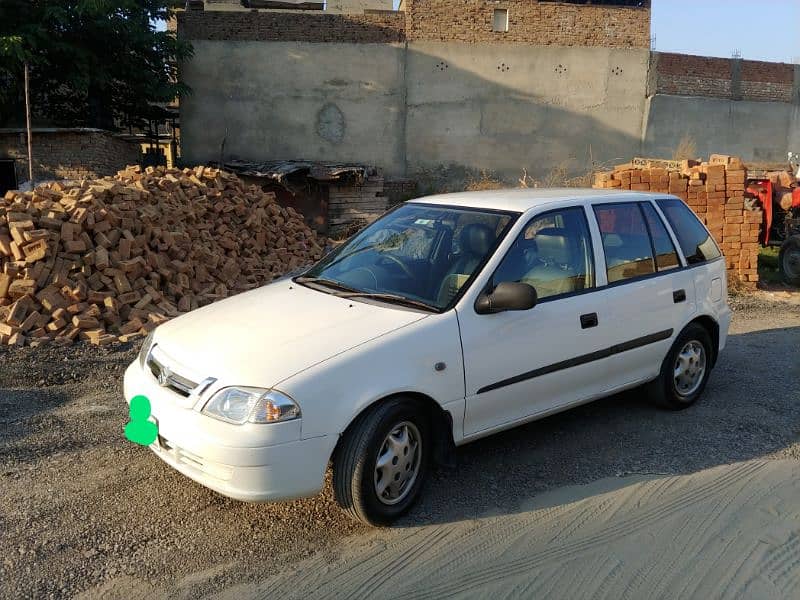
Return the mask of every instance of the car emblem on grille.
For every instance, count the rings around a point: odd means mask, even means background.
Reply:
[[[163,366],[158,374],[157,379],[160,386],[165,387],[168,385],[170,376],[171,376],[171,372],[169,368]]]

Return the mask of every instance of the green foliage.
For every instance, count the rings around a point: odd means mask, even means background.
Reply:
[[[32,108],[35,122],[114,129],[115,124],[139,123],[154,113],[153,103],[169,102],[189,90],[177,80],[177,62],[191,55],[191,47],[169,31],[158,30],[155,24],[167,22],[171,15],[174,2],[169,0],[0,0],[0,124],[19,124],[25,121],[22,76],[24,62],[28,61],[30,69]]]
[[[758,261],[758,267],[759,279],[764,282],[774,284],[783,283],[783,278],[780,270],[779,259],[779,255],[780,247],[776,246],[768,246],[760,249]]]

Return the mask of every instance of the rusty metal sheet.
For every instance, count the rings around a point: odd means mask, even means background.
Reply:
[[[238,174],[253,177],[270,179],[278,183],[287,184],[291,178],[295,183],[300,179],[304,179],[327,183],[345,181],[359,185],[363,183],[367,176],[373,175],[377,172],[375,168],[367,165],[343,164],[333,164],[299,160],[256,162],[236,160],[231,160],[224,163],[224,168]]]

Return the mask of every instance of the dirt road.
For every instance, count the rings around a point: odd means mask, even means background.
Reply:
[[[126,414],[120,396],[120,377],[137,348],[111,351],[89,347],[7,350],[0,354],[0,592],[0,597],[158,598],[163,597],[374,597],[523,596],[636,598],[643,595],[783,597],[800,582],[800,559],[798,471],[800,462],[800,305],[749,297],[739,300],[728,347],[713,375],[704,402],[688,411],[672,413],[653,408],[634,392],[597,402],[460,448],[458,470],[435,472],[420,505],[394,529],[370,530],[347,520],[332,502],[329,488],[318,498],[277,505],[249,505],[227,500],[189,481],[122,437]]]

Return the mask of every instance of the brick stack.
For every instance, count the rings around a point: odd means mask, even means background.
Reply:
[[[130,167],[114,176],[101,179],[43,185],[30,192],[8,192],[0,201],[0,344],[16,345],[69,344],[79,338],[100,345],[142,337],[167,319],[236,293],[263,285],[282,274],[321,257],[323,242],[295,210],[278,206],[274,196],[255,186],[247,187],[235,176],[211,168],[176,169]]]
[[[140,161],[141,147],[136,143],[125,140],[106,131],[73,129],[34,129],[32,139],[32,151],[34,158],[34,179],[39,180],[95,178],[113,174],[127,165]],[[0,130],[0,157],[12,159],[17,173],[17,180],[21,182],[28,180],[27,142],[24,129]]]
[[[596,174],[594,188],[656,192],[674,195],[682,199],[701,219],[717,242],[726,258],[730,279],[738,281],[746,287],[754,287],[758,281],[757,269],[760,231],[763,217],[760,209],[748,210],[745,205],[747,171],[739,158],[713,154],[708,162],[688,161],[638,161],[616,167],[613,171]]]

